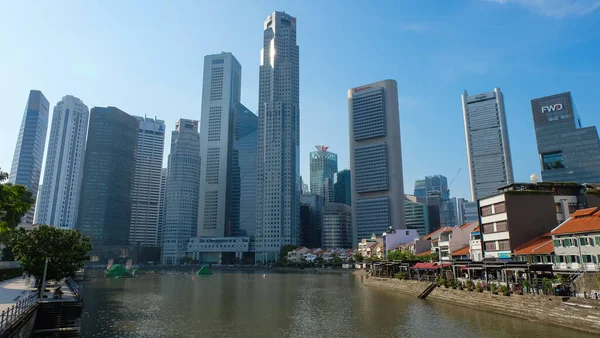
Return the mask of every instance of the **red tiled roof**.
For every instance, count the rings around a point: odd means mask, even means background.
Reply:
[[[464,229],[471,225],[475,223],[478,223],[476,222],[472,222],[470,223],[466,223],[460,226],[461,229]]]
[[[480,226],[478,226],[471,231],[473,232],[479,232],[480,230]]]
[[[432,241],[433,242],[439,242],[439,238],[437,238]]]
[[[421,257],[426,256],[431,254],[431,250],[430,250],[423,252],[416,255],[416,256]]]
[[[433,237],[432,236],[436,235],[443,232],[452,231],[452,228],[450,227],[446,227],[439,229],[425,236],[424,239],[429,240]]]
[[[586,209],[579,210],[573,213],[570,218],[554,229],[550,234],[554,235],[588,232],[593,232],[600,231],[600,210],[597,208],[590,208]]]
[[[514,250],[514,254],[519,255],[546,254],[551,254],[554,250],[550,233],[547,233],[524,244]]]
[[[470,247],[468,246],[466,246],[451,253],[451,256],[462,256],[469,255],[470,251]]]

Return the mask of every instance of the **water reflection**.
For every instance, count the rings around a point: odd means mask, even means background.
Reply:
[[[595,336],[566,329],[551,327],[519,319],[431,301],[424,301],[390,292],[364,287],[359,276],[347,275],[269,274],[263,279],[262,274],[246,273],[216,273],[211,276],[193,278],[189,275],[148,276],[136,279],[100,279],[84,283],[85,314],[82,327],[83,337],[419,337],[517,337],[568,337],[579,338]]]

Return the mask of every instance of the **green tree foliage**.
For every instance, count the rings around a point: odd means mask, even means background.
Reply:
[[[43,278],[45,259],[49,258],[47,277],[48,280],[59,280],[63,278],[70,277],[79,269],[83,267],[84,261],[89,260],[88,252],[92,250],[92,246],[88,237],[83,235],[77,230],[65,230],[46,225],[42,225],[29,231],[20,228],[14,231],[10,241],[15,257],[20,263],[24,270],[34,276],[39,280]]]
[[[397,260],[404,261],[413,260],[417,260],[420,258],[407,251],[396,250],[392,250],[387,253],[387,259],[390,260]]]
[[[325,264],[323,263],[325,262],[323,258],[319,256],[320,257],[316,257],[314,261],[314,263],[318,264],[319,265]]]
[[[21,219],[26,213],[34,202],[35,201],[31,192],[27,190],[25,186],[19,185],[8,184],[0,184],[0,240],[6,243],[8,239],[9,232],[17,227]],[[8,173],[0,171],[0,183],[3,183],[8,177]]]
[[[360,263],[362,263],[364,261],[364,257],[358,252],[356,252],[353,257],[355,262]]]
[[[281,247],[280,252],[280,258],[287,258],[288,252],[295,250],[297,248],[295,245],[291,245],[291,244],[289,245],[285,245]]]
[[[334,255],[333,258],[333,263],[335,264],[339,264],[343,263],[343,260],[341,258],[336,255]]]

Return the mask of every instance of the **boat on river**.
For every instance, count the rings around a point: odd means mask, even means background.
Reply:
[[[199,276],[205,276],[212,275],[213,273],[208,267],[204,266],[203,266],[198,270],[197,270],[195,274]]]

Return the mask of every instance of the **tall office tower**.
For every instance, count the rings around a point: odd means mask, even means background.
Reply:
[[[426,198],[427,192],[436,190],[442,192],[442,199],[447,200],[450,198],[450,192],[448,187],[447,178],[443,175],[437,174],[439,175],[427,176],[423,179],[416,180],[415,183],[414,195],[418,198]]]
[[[548,182],[600,183],[600,143],[596,126],[583,127],[576,109],[570,92],[566,92],[532,100],[531,103],[537,142],[538,152],[540,157],[541,171],[543,181]]]
[[[467,154],[471,187],[471,197],[473,201],[492,195],[497,194],[497,189],[501,186],[513,183],[514,180],[503,95],[499,88],[494,88],[494,92],[488,92],[471,96],[465,90],[462,96],[462,101]]]
[[[132,189],[135,176],[136,162],[136,151],[138,139],[138,121],[133,117],[115,107],[93,107],[91,111],[87,142],[85,152],[83,174],[77,222],[76,226],[84,234],[90,236],[93,247],[93,256],[97,256],[100,261],[120,257],[128,247],[132,205]]]
[[[79,99],[67,94],[54,107],[50,132],[49,142],[45,165],[43,186],[40,193],[36,208],[35,223],[52,225],[63,228],[74,228],[76,223],[83,170],[89,115],[89,108]]]
[[[416,180],[415,183],[414,195],[419,203],[437,207],[440,213],[439,218],[442,226],[455,226],[454,214],[450,200],[450,191],[448,187],[447,179],[444,175],[439,175],[427,176],[423,179]]]
[[[416,229],[419,235],[424,236],[431,232],[429,222],[429,217],[428,206],[417,201],[417,197],[412,195],[405,195],[404,204],[405,209],[406,229]]]
[[[232,150],[231,201],[231,228],[230,235],[237,237],[249,237],[254,238],[256,229],[256,188],[257,183],[256,170],[257,134],[258,119],[256,115],[241,104],[238,108],[235,121],[234,138]]]
[[[300,178],[301,194],[306,194],[310,193],[309,185],[303,181],[303,179],[301,175]]]
[[[170,153],[168,157],[168,165],[165,198],[166,203],[162,256],[162,262],[167,265],[178,264],[180,258],[186,253],[189,239],[196,236],[197,230],[200,181],[200,167],[201,163],[200,152],[200,136],[198,132],[198,121],[181,119],[176,124],[176,129],[172,132]]]
[[[334,175],[334,203],[342,203],[347,205],[351,205],[351,173],[349,169],[345,169],[338,172]]]
[[[322,195],[311,193],[302,195],[300,198],[301,203],[300,210],[300,222],[301,228],[300,245],[310,248],[317,248],[322,246],[322,214],[324,202]]]
[[[9,177],[9,183],[23,185],[31,192],[33,197],[37,197],[42,165],[48,125],[49,115],[49,103],[40,90],[31,90],[28,98],[19,132]],[[20,223],[29,225],[33,224],[33,220],[35,203],[20,221]]]
[[[370,238],[373,233],[380,235],[391,227],[395,229],[405,229],[403,179],[397,83],[393,80],[385,80],[348,90],[351,171],[353,234],[353,246],[356,247],[359,240],[363,238]]]
[[[201,168],[200,191],[200,202],[198,216],[198,237],[222,237],[231,235],[231,202],[231,157],[234,134],[236,111],[240,103],[241,73],[241,66],[231,53],[211,54],[204,57],[204,71],[201,120],[200,143]]]
[[[160,183],[159,206],[158,229],[157,234],[158,232],[158,245],[162,246],[163,240],[163,236],[165,216],[165,208],[166,202],[165,198],[166,188],[167,168],[162,168],[161,171]]]
[[[134,116],[139,122],[138,142],[136,156],[136,165],[134,182],[132,190],[132,209],[130,229],[130,244],[155,247],[159,245],[159,213],[161,174],[164,148],[165,128],[164,121],[145,117]]]
[[[326,249],[341,248],[352,248],[352,221],[351,206],[343,203],[330,203],[325,205],[322,212],[322,248]]]
[[[328,147],[324,145],[318,145],[314,147],[318,150],[310,152],[309,162],[310,164],[310,188],[311,192],[322,196],[325,202],[333,202],[333,181],[334,175],[337,171],[337,154],[327,151]]]
[[[264,43],[261,54],[259,93],[257,164],[257,217],[256,240],[256,261],[273,261],[277,259],[281,246],[288,244],[299,244],[300,231],[299,220],[300,215],[299,154],[299,48],[296,42],[296,18],[282,12],[274,12],[264,22]]]

